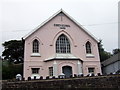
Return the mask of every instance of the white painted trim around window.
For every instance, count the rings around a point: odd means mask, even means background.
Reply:
[[[34,57],[40,57],[41,56],[40,53],[32,53],[31,56]]]
[[[93,58],[96,57],[92,54],[86,54],[86,58]]]

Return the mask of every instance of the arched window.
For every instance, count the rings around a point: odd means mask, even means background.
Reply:
[[[91,43],[88,41],[86,44],[86,52],[87,54],[91,54],[92,53],[91,50]]]
[[[33,42],[33,53],[39,53],[39,42],[36,38]]]
[[[56,42],[56,53],[71,53],[70,47],[70,43],[67,37],[63,34],[59,36]]]

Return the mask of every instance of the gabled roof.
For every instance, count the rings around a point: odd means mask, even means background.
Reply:
[[[120,53],[116,54],[113,56],[109,58],[102,62],[101,61],[102,66],[106,66],[114,63],[118,61],[120,61]]]
[[[96,38],[89,32],[80,24],[74,19],[69,15],[62,9],[59,10],[59,11],[54,14],[49,18],[41,24],[36,28],[22,38],[25,39],[26,39],[40,28],[50,21],[51,20],[60,13],[62,12],[64,14],[72,21],[78,26],[86,33],[96,41],[98,42],[98,39]]]

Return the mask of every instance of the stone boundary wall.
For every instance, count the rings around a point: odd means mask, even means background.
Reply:
[[[23,81],[19,81],[11,82],[3,81],[2,84],[2,90],[12,90],[10,89],[15,90],[19,89],[22,90],[34,90],[32,89],[38,90],[36,89],[40,90],[41,88],[41,90],[51,88],[52,90],[55,89],[55,90],[58,89],[58,90],[63,89],[63,90],[75,88],[84,88],[86,90],[92,90],[89,88],[97,88],[101,90],[101,88],[108,88],[114,90],[114,89],[112,88],[116,88],[115,90],[120,90],[120,75],[113,75],[109,76],[103,76],[87,77],[76,78],[64,79],[55,79],[43,80],[39,80]]]

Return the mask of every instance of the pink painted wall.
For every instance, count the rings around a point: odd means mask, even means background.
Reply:
[[[40,67],[40,75],[45,77],[49,74],[48,71],[48,67],[53,65],[53,61],[45,62],[44,61],[44,60],[55,56],[56,55],[55,46],[56,41],[59,36],[59,35],[64,34],[67,36],[70,41],[71,45],[71,53],[75,56],[83,60],[83,72],[86,76],[88,74],[87,71],[87,67],[95,66],[96,73],[101,73],[100,63],[98,49],[97,43],[92,37],[87,34],[80,28],[67,17],[65,16],[66,15],[62,16],[62,22],[61,20],[61,16],[58,15],[55,17],[50,21],[35,32],[31,35],[25,40],[25,48],[24,57],[25,55],[24,62],[24,77],[26,78],[31,75],[31,67]],[[37,57],[33,57],[31,56],[32,52],[32,41],[35,39],[39,40],[40,44],[40,55],[42,56]],[[85,45],[85,43],[89,40],[92,45],[92,53],[94,56],[94,58],[86,58]],[[76,74],[77,74],[76,64],[78,62],[74,60],[73,61],[59,61],[61,60],[57,61],[58,65],[59,68],[67,64],[67,63],[60,64],[60,63],[64,62],[68,62],[68,63],[71,67],[72,65],[74,68],[73,72]],[[70,25],[70,27],[66,27],[66,29],[60,29],[59,27],[55,27],[54,24],[63,24]],[[58,69],[58,73],[62,72],[60,71],[62,70]],[[75,64],[70,64],[72,63],[76,63]]]

